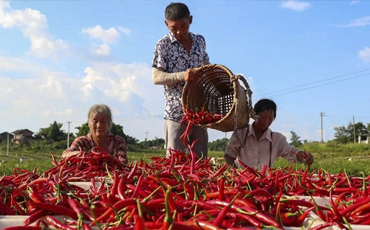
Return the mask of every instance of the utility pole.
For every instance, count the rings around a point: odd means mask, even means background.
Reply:
[[[145,141],[149,140],[148,139],[148,131],[145,132],[146,136]]]
[[[71,121],[67,121],[68,125],[68,129],[67,138],[67,148],[69,148],[69,141],[70,129],[70,125]]]
[[[355,144],[356,142],[356,138],[355,125],[355,119],[353,115],[353,136],[354,134],[353,140]]]
[[[321,143],[323,143],[323,116],[325,116],[325,113],[323,112],[320,113],[321,119]]]
[[[7,131],[7,157],[9,154],[9,134]]]

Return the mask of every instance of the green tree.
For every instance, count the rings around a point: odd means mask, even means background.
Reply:
[[[225,151],[226,148],[229,140],[228,138],[222,138],[224,139],[219,139],[209,143],[208,146],[209,150],[214,151]]]
[[[157,146],[159,148],[163,148],[164,146],[165,140],[162,138],[158,138],[156,136],[154,140],[146,140],[139,143],[140,147],[143,148],[150,148],[152,146]]]
[[[334,141],[345,144],[348,143],[353,143],[354,140],[357,140],[359,134],[369,134],[369,123],[367,127],[361,122],[359,122],[354,124],[352,123],[350,123],[346,126],[348,127],[343,126],[337,127],[334,128],[335,131],[334,136],[335,137]],[[355,131],[355,135],[354,133]]]
[[[335,136],[334,141],[344,144],[349,142],[349,141],[351,134],[346,127],[342,126],[338,127],[336,127],[335,126],[334,131],[335,129],[334,138]]]
[[[126,141],[127,145],[136,146],[138,145],[139,141],[137,138],[132,137],[128,135],[126,135]]]
[[[110,131],[112,134],[117,135],[124,137],[125,137],[125,135],[123,131],[123,126],[116,124],[113,121]],[[75,128],[78,129],[77,136],[83,136],[88,134],[89,132],[90,134],[90,129],[87,122],[78,127]]]
[[[298,136],[295,132],[291,131],[290,130],[291,135],[290,142],[291,140],[290,144],[296,147],[298,147],[302,146],[302,141],[300,140],[300,136]]]
[[[36,136],[43,139],[48,140],[58,141],[65,140],[67,135],[61,128],[62,128],[63,124],[59,123],[58,124],[55,120],[49,127],[45,128],[41,128],[39,132],[38,132]]]
[[[87,122],[83,124],[80,126],[75,128],[78,130],[78,131],[76,135],[77,137],[82,136],[84,136],[88,134],[89,132],[90,134],[90,130]]]
[[[112,125],[111,130],[110,130],[112,134],[117,135],[118,135],[125,138],[126,140],[126,136],[123,131],[123,126],[118,124],[112,123]]]

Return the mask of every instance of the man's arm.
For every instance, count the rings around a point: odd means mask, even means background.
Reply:
[[[235,162],[236,158],[237,160],[238,155],[240,152],[240,147],[241,149],[240,142],[241,144],[238,134],[238,130],[235,130],[232,134],[230,138],[224,153],[224,158],[226,163],[229,165],[236,167]]]
[[[154,84],[159,85],[169,85],[177,83],[183,81],[191,81],[198,77],[198,73],[197,72],[198,68],[190,68],[183,72],[171,73],[166,73],[163,68],[159,68],[153,67],[152,70],[152,79]]]
[[[184,73],[186,72],[168,73],[164,72],[164,70],[163,68],[159,68],[153,67],[152,70],[152,80],[154,84],[159,85],[169,85],[177,83],[185,80],[184,77]]]

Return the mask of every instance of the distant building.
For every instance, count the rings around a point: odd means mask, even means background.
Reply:
[[[14,135],[13,140],[13,141],[15,144],[19,144],[21,142],[26,141],[32,139],[33,132],[27,129],[19,129],[21,130],[17,130],[11,133]]]
[[[157,146],[151,146],[150,149],[152,150],[156,150],[160,148]]]
[[[358,143],[362,143],[369,144],[370,135],[368,134],[361,134],[359,135],[358,136]]]
[[[8,139],[8,135],[9,137],[9,141],[12,141],[14,137],[14,135],[8,132],[4,132],[0,134],[0,140],[3,141],[7,141]]]

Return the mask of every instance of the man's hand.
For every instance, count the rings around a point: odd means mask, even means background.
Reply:
[[[197,72],[197,68],[190,68],[186,70],[184,76],[184,80],[187,81],[191,81],[195,79],[198,75]]]
[[[299,152],[297,155],[298,160],[303,163],[309,165],[310,165],[314,163],[314,159],[312,154],[310,153],[306,153],[304,150],[303,152]]]
[[[238,166],[235,165],[235,161],[236,159],[228,155],[224,155],[224,157],[226,164],[230,165],[236,168]]]
[[[307,153],[307,157],[304,159],[304,163],[308,165],[310,165],[314,163],[314,159],[312,154],[311,153]]]

